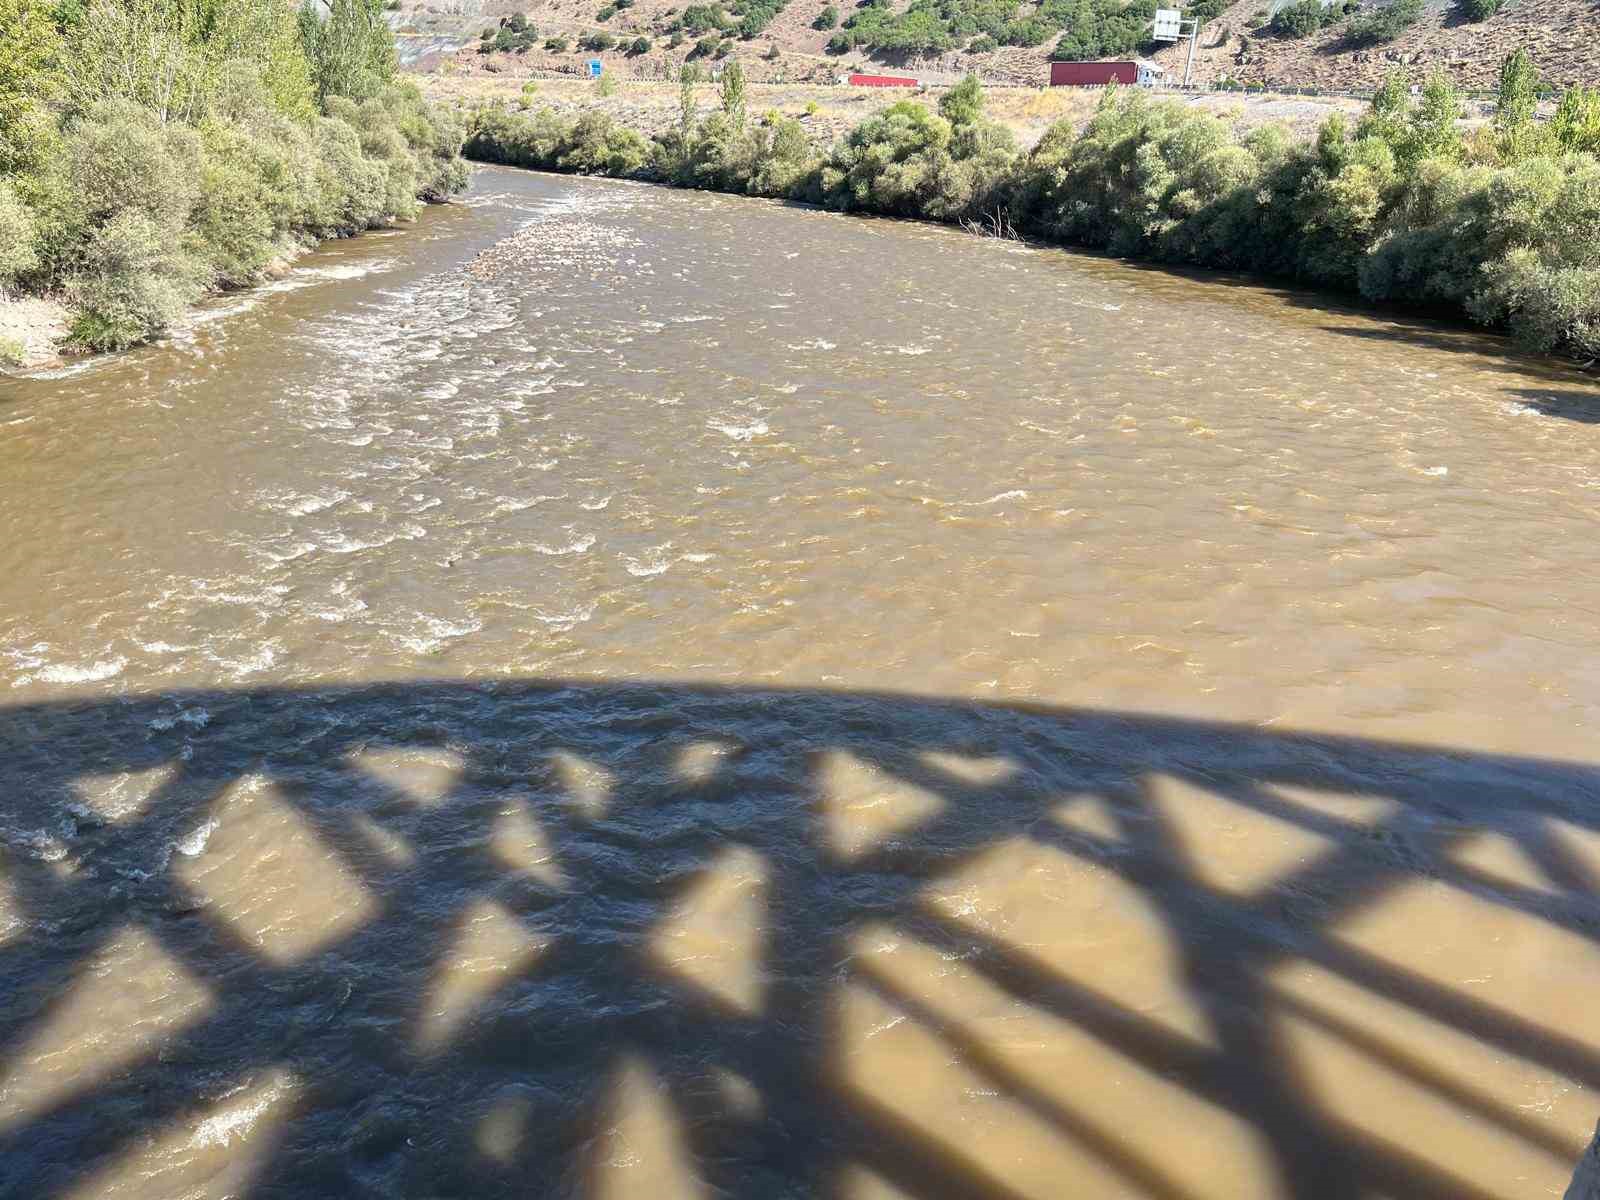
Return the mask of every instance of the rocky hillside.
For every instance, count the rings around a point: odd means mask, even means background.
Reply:
[[[1238,0],[1202,28],[1193,81],[1202,87],[1229,80],[1272,88],[1371,89],[1397,67],[1419,78],[1433,68],[1445,68],[1466,88],[1491,88],[1504,56],[1525,45],[1549,83],[1600,82],[1600,4],[1593,0],[1511,0],[1484,22],[1467,22],[1455,0],[1429,0],[1418,22],[1387,44],[1359,49],[1346,44],[1346,21],[1299,40],[1274,36],[1265,23],[1270,0]],[[408,66],[415,70],[466,76],[580,74],[588,58],[601,57],[610,73],[624,78],[670,79],[708,31],[673,32],[688,10],[683,0],[638,0],[620,9],[606,0],[401,0],[391,13]],[[950,81],[973,69],[995,84],[1043,84],[1056,35],[1037,47],[1002,45],[987,50],[983,38],[952,34],[945,52],[885,54],[860,47],[841,55],[826,52],[837,27],[814,27],[830,6],[842,21],[858,8],[852,0],[790,0],[754,38],[710,34],[715,46],[699,52],[708,67],[731,55],[739,59],[751,80],[822,83],[854,68],[902,70],[934,82]],[[480,54],[480,34],[520,10],[535,36],[522,38],[520,47]],[[1182,77],[1186,45],[1148,50],[1176,81]],[[598,33],[610,36],[617,45],[597,51],[581,44]],[[1019,18],[1047,10],[1024,0],[1014,11]],[[905,12],[912,0],[887,0],[890,11]],[[629,50],[641,37],[649,42],[649,50]],[[1365,0],[1370,9],[1389,0]]]
[[[1356,90],[1376,87],[1396,68],[1420,76],[1438,67],[1447,70],[1463,88],[1493,89],[1503,59],[1518,47],[1526,47],[1547,82],[1557,85],[1600,82],[1600,5],[1593,0],[1510,0],[1498,13],[1479,23],[1465,21],[1453,0],[1431,0],[1418,23],[1388,44],[1359,50],[1345,45],[1344,22],[1302,39],[1275,37],[1265,25],[1263,0],[1240,0],[1202,30],[1195,63],[1194,81],[1205,86],[1225,78],[1277,87],[1292,86]],[[1153,56],[1181,79],[1187,47],[1174,46]]]

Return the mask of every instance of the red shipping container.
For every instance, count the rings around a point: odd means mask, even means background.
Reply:
[[[848,84],[854,86],[879,87],[917,87],[919,82],[916,78],[854,73],[847,77]]]
[[[1138,65],[1132,61],[1102,61],[1098,62],[1051,62],[1050,86],[1104,86],[1113,82],[1130,85],[1136,84],[1138,77]]]

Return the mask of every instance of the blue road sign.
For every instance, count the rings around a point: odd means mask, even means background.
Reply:
[[[597,59],[590,59],[587,64],[590,78],[597,78],[601,76],[603,68],[602,60]]]

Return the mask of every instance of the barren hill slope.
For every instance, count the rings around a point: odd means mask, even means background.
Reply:
[[[1434,68],[1446,69],[1466,88],[1492,88],[1501,62],[1515,47],[1526,46],[1551,84],[1600,83],[1600,0],[1510,0],[1500,12],[1480,23],[1466,22],[1454,0],[1430,0],[1419,22],[1390,43],[1365,50],[1346,46],[1343,23],[1301,40],[1276,37],[1264,27],[1268,0],[1239,0],[1202,28],[1193,81],[1203,87],[1225,80],[1276,87],[1312,87],[1325,90],[1368,90],[1397,68],[1418,79]],[[601,57],[612,74],[641,79],[672,79],[695,45],[691,35],[670,46],[669,31],[686,6],[686,0],[640,0],[599,20],[607,0],[401,0],[391,15],[411,69],[470,75],[579,73],[589,57]],[[951,81],[971,69],[996,84],[1044,84],[1054,38],[1034,48],[1007,46],[975,54],[966,49],[971,37],[955,37],[959,49],[928,56],[884,56],[860,49],[838,56],[825,53],[832,30],[812,27],[829,0],[792,0],[751,40],[727,39],[723,53],[737,57],[753,80],[825,82],[856,66],[903,69],[929,81]],[[478,34],[519,10],[539,33],[533,45],[516,52],[478,53]],[[1187,47],[1182,45],[1150,50],[1174,82],[1182,78]],[[579,48],[583,36],[602,31],[619,40],[615,48],[597,52]],[[631,55],[626,47],[640,36],[650,40],[650,51]],[[855,9],[853,0],[834,1],[841,21]],[[567,39],[564,51],[547,50],[544,42],[553,35]],[[1025,15],[1036,7],[1024,0],[1015,11]],[[890,0],[892,9],[904,10],[911,0]]]
[[[1387,45],[1358,50],[1346,46],[1340,24],[1303,39],[1278,38],[1265,29],[1259,15],[1268,7],[1262,0],[1240,0],[1203,28],[1195,61],[1194,82],[1205,85],[1224,79],[1284,86],[1358,90],[1375,87],[1396,68],[1418,77],[1436,68],[1444,69],[1466,88],[1492,88],[1506,55],[1525,46],[1546,80],[1557,85],[1600,82],[1600,4],[1592,0],[1513,0],[1483,23],[1466,22],[1452,0],[1432,0],[1418,23]],[[1172,46],[1153,55],[1175,79],[1182,77],[1186,46]]]

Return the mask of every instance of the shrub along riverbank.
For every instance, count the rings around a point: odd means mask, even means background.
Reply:
[[[304,245],[386,224],[466,186],[467,170],[458,153],[465,131],[457,115],[428,107],[412,86],[395,82],[395,49],[378,0],[337,0],[300,11],[273,0],[0,0],[0,240],[0,294],[57,296],[70,310],[70,341],[87,350],[117,349],[145,340],[164,328],[205,291],[249,284]],[[18,354],[0,345],[0,358]]]
[[[470,122],[465,154],[474,160],[800,200],[830,207],[948,222],[966,221],[1138,259],[1252,272],[1389,301],[1450,310],[1514,333],[1529,348],[1600,357],[1600,91],[1573,89],[1551,122],[1535,120],[1537,81],[1524,55],[1506,62],[1496,120],[1470,135],[1461,131],[1461,100],[1446,76],[1434,75],[1416,98],[1396,76],[1358,122],[1331,117],[1312,142],[1297,142],[1279,127],[1258,128],[1242,136],[1215,117],[1132,90],[1109,90],[1087,129],[1057,124],[1030,153],[1021,153],[1009,131],[984,117],[982,91],[972,78],[944,95],[936,112],[915,101],[903,101],[861,123],[824,151],[815,148],[797,121],[774,114],[750,118],[737,63],[723,73],[721,105],[703,118],[696,110],[691,76],[685,83],[678,127],[651,140],[597,112],[570,119],[548,110],[519,114],[496,108],[478,110]]]

